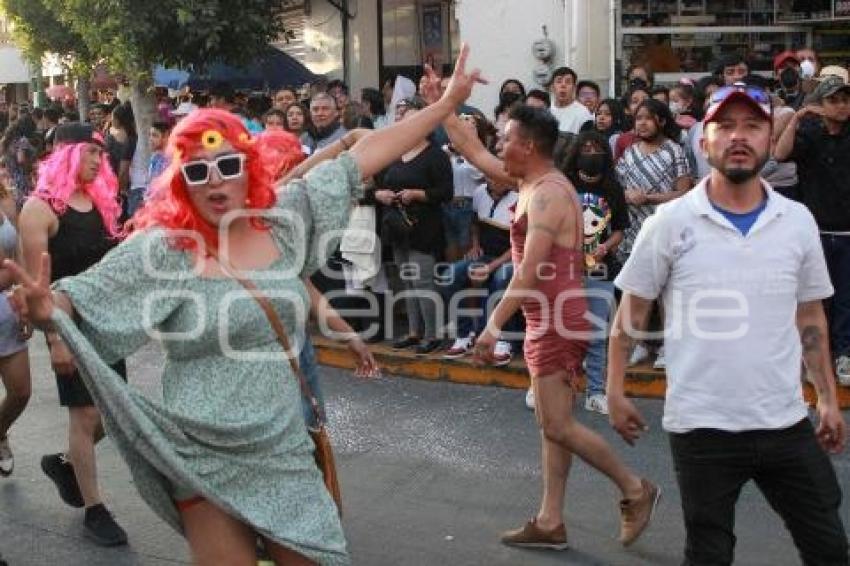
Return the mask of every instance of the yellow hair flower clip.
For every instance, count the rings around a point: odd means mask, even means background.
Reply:
[[[204,148],[208,150],[215,150],[219,148],[222,144],[224,142],[224,138],[221,133],[215,130],[208,130],[202,133],[201,142]]]

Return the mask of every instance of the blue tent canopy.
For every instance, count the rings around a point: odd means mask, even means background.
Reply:
[[[200,72],[188,72],[177,69],[168,69],[160,66],[155,69],[154,80],[156,84],[175,89],[187,84],[194,90],[203,90],[208,89],[217,82],[229,82],[235,89],[252,90],[263,90],[280,88],[284,86],[298,86],[315,81],[320,77],[314,74],[296,59],[276,48],[270,47],[265,53],[248,66],[237,67],[220,63],[212,63]]]

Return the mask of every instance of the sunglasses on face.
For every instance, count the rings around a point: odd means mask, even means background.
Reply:
[[[185,181],[188,186],[195,186],[208,184],[213,166],[222,180],[229,180],[238,178],[242,176],[244,171],[245,154],[239,153],[229,154],[219,156],[213,160],[194,160],[186,163],[181,166],[181,170]]]

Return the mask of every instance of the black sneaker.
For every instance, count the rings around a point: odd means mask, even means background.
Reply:
[[[41,461],[41,467],[46,476],[53,481],[57,488],[61,499],[68,505],[76,508],[80,508],[84,507],[84,501],[76,479],[73,467],[64,454],[58,453],[59,454],[45,455]]]
[[[394,342],[392,345],[393,349],[406,349],[411,347],[416,346],[420,343],[420,338],[412,336],[407,337],[402,339]]]
[[[123,545],[127,544],[127,537],[126,533],[114,520],[112,516],[102,503],[86,508],[84,524],[85,530],[85,535],[99,545],[107,547]]]
[[[421,342],[415,349],[416,355],[426,355],[437,350],[441,348],[444,344],[443,340],[437,339],[432,339]]]

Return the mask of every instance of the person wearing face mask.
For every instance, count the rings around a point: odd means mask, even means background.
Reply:
[[[598,132],[588,131],[579,134],[560,167],[576,188],[583,212],[585,267],[584,287],[588,292],[588,312],[603,325],[593,328],[585,359],[587,384],[584,409],[602,414],[609,413],[605,392],[606,355],[608,323],[614,301],[613,281],[621,267],[614,253],[622,240],[625,230],[630,224],[628,209],[622,187],[616,179],[612,155],[607,139]]]
[[[499,102],[494,110],[495,126],[499,135],[503,135],[505,126],[508,120],[508,116],[512,107],[518,103],[525,103],[526,97],[525,87],[516,79],[507,79],[503,83],[500,89]]]
[[[802,81],[802,91],[807,95],[811,94],[817,86],[817,82],[816,77],[823,75],[820,61],[817,54],[813,49],[806,47],[797,50],[795,54],[800,63],[800,69]]]
[[[780,87],[777,92],[778,96],[783,100],[786,105],[796,110],[802,106],[805,95],[802,90],[801,69],[801,63],[792,51],[785,51],[774,57],[774,72],[779,82]]]
[[[688,79],[683,79],[669,90],[669,108],[675,119],[677,125],[685,131],[689,130],[697,121],[694,108],[695,100],[695,88],[693,83]]]

